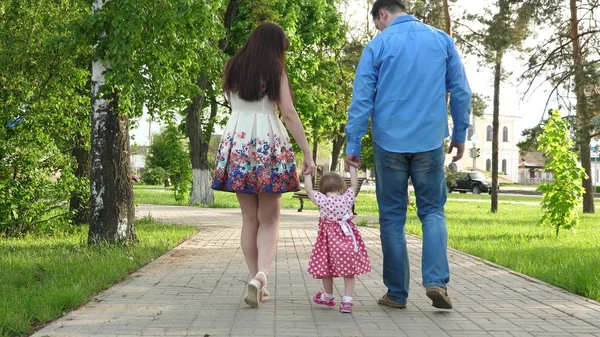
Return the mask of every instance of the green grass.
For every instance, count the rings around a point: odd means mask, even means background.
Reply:
[[[156,186],[148,185],[134,184],[134,194],[135,202],[139,204],[146,204],[169,205],[182,205],[175,200],[173,192],[170,188],[167,189],[160,185]]]
[[[61,316],[66,312],[88,301],[96,294],[132,273],[175,246],[197,231],[196,227],[160,225],[149,221],[137,221],[136,227],[139,238],[139,244],[112,246],[87,246],[87,226],[78,228],[74,233],[53,237],[30,235],[24,238],[0,238],[0,336],[16,336],[29,334],[39,325]]]
[[[600,301],[600,228],[597,214],[581,214],[580,223],[575,232],[562,230],[557,238],[553,228],[538,226],[541,213],[539,206],[517,205],[500,205],[498,214],[490,213],[488,204],[449,202],[446,208],[450,247],[479,257],[576,293]],[[418,235],[422,235],[420,223],[414,213],[407,218],[407,232]]]

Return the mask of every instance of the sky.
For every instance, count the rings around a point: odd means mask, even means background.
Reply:
[[[532,127],[540,123],[546,112],[546,103],[550,89],[548,85],[541,87],[524,97],[523,94],[526,89],[526,83],[519,84],[518,76],[524,71],[526,60],[520,59],[518,54],[514,52],[509,52],[504,59],[504,67],[513,74],[502,83],[500,93],[500,115],[505,116],[511,116],[517,119],[517,133],[520,139],[522,130]],[[477,56],[462,54],[463,60],[472,91],[489,98],[486,101],[488,105],[486,113],[492,114],[493,80],[493,68],[479,66]],[[348,6],[342,9],[346,16],[346,20],[354,26],[364,26],[368,16],[366,6],[367,0],[348,0]],[[131,134],[134,138],[134,142],[140,145],[148,145],[149,127],[153,133],[160,131],[160,125],[156,122],[149,125],[148,116],[144,115],[138,122],[138,127],[132,130]],[[482,11],[487,5],[492,4],[494,0],[459,0],[451,5],[451,15],[459,17],[467,8],[470,13]],[[548,108],[557,108],[556,99],[549,101]],[[535,40],[531,39],[526,41],[526,45],[535,45]],[[549,32],[539,31],[538,38]],[[371,21],[369,26],[373,26]]]

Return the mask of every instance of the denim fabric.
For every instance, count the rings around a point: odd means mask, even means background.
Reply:
[[[387,294],[392,300],[406,303],[409,293],[409,285],[410,273],[405,231],[408,179],[410,178],[414,187],[419,218],[422,222],[423,236],[422,267],[423,287],[438,286],[445,288],[450,276],[447,255],[447,233],[444,207],[447,197],[444,162],[445,156],[443,146],[431,151],[416,153],[390,153],[374,143],[374,155],[376,175],[376,191],[380,217],[380,233],[383,255],[383,280],[388,290]]]

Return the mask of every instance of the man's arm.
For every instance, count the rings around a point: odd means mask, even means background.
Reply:
[[[367,130],[369,117],[374,105],[375,92],[378,76],[378,69],[375,50],[372,43],[369,43],[363,52],[356,71],[354,82],[352,101],[348,113],[348,119],[345,130],[347,139],[346,156],[360,157],[361,149],[361,141]]]
[[[471,103],[471,98],[472,94],[462,62],[452,39],[447,35],[448,47],[447,72],[446,75],[446,87],[448,92],[450,92],[450,110],[453,123],[453,127],[451,141],[448,151],[450,154],[455,147],[458,153],[453,157],[453,162],[457,161],[462,158],[464,150],[464,144],[466,140],[466,133],[470,123]]]

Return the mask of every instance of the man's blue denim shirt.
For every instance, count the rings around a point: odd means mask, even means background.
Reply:
[[[359,156],[361,151],[361,140],[368,128],[369,117],[372,117],[372,133],[374,141],[381,147],[389,152],[406,153],[423,152],[439,148],[449,135],[446,104],[446,92],[450,92],[450,109],[453,123],[452,140],[462,143],[465,142],[471,108],[471,92],[462,62],[451,37],[444,32],[423,23],[411,15],[403,15],[397,18],[365,47],[358,65],[354,82],[353,95],[346,127],[347,145],[346,154]]]

